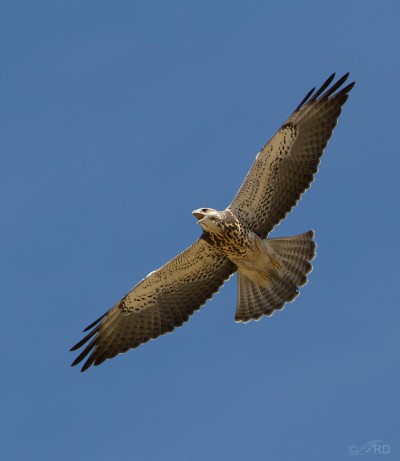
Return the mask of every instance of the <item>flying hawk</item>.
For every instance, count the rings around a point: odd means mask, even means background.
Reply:
[[[108,311],[84,330],[90,332],[70,350],[74,351],[85,345],[84,349],[72,364],[74,366],[86,358],[82,371],[158,337],[181,325],[213,295],[234,272],[238,271],[238,296],[235,320],[241,322],[256,320],[265,315],[270,316],[298,295],[298,287],[304,285],[312,268],[310,262],[315,256],[314,232],[310,231],[293,237],[279,238],[266,238],[273,228],[281,221],[297,202],[304,191],[309,187],[318,168],[321,156],[331,135],[354,82],[342,88],[349,74],[345,75],[333,84],[335,73],[314,93],[315,87],[308,93],[288,119],[258,154],[248,174],[231,204],[223,211],[206,208],[197,209],[193,213],[202,229],[202,235],[194,244],[163,266],[146,277]]]

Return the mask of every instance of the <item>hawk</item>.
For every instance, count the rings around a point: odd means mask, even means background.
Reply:
[[[303,192],[308,189],[317,171],[321,156],[331,136],[342,108],[355,82],[342,86],[348,78],[348,73],[332,84],[335,74],[331,75],[317,92],[312,88],[284,124],[259,152],[248,174],[231,204],[223,212],[206,207],[192,211],[202,229],[202,235],[194,244],[160,268],[150,273],[108,311],[84,330],[89,333],[70,350],[74,351],[85,346],[72,365],[73,366],[86,359],[81,371],[88,369],[92,364],[96,366],[111,358],[167,333],[182,325],[197,310],[211,298],[234,272],[238,271],[238,293],[235,320],[241,323],[271,315],[297,296],[299,287],[305,284],[312,267],[310,262],[315,256],[314,232],[310,231],[296,236],[281,238],[266,238],[272,230],[296,204]]]

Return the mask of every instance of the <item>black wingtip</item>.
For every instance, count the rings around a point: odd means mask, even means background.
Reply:
[[[90,339],[98,332],[98,328],[95,328],[95,329],[85,336],[85,337],[70,348],[70,352],[73,352],[77,350],[83,346]],[[107,312],[104,314],[87,327],[82,332],[86,332],[98,324],[107,314]],[[81,361],[84,356],[87,355],[87,349],[86,348],[86,353],[82,358],[82,354],[79,356],[77,358],[70,366],[74,366]]]
[[[325,100],[335,93],[335,91],[339,89],[348,78],[349,76],[349,72],[344,75],[331,87],[325,92],[322,96]]]
[[[88,334],[80,341],[73,346],[70,350],[71,352],[76,350],[83,346],[85,343],[97,333],[99,328],[98,327]]]
[[[355,85],[355,83],[357,82],[353,81],[341,90],[342,93],[345,94],[349,93]]]
[[[108,311],[106,312],[92,323],[83,330],[83,332],[86,332],[92,328],[97,324],[107,315]]]
[[[69,350],[71,351],[75,351],[83,346],[85,346],[84,348],[72,363],[71,366],[75,366],[79,363],[86,359],[81,371],[87,370],[94,362],[99,363],[98,357],[95,357],[95,353],[97,349],[98,334],[99,334],[101,327],[104,323],[104,319],[106,319],[110,311],[108,311],[93,322],[84,330],[87,334]],[[115,307],[120,304],[118,303],[114,308]]]
[[[84,372],[85,371],[92,365],[93,361],[89,358],[84,364],[81,369],[80,372]],[[78,358],[74,360],[71,364],[71,367],[75,367],[77,365],[81,362],[82,358],[78,357]]]
[[[76,358],[71,364],[71,367],[75,367],[79,362]]]
[[[84,372],[91,366],[92,362],[86,361],[84,365],[82,367],[80,371],[82,373]]]
[[[347,72],[333,85],[329,88],[335,77],[337,73],[332,73],[319,89],[314,93],[315,89],[310,90],[297,107],[294,112],[295,112],[303,108],[306,104],[317,100],[321,95],[321,99],[328,99],[335,91],[339,89],[348,78],[351,73]],[[352,89],[356,82],[352,82],[340,91],[340,94],[346,94]]]
[[[336,75],[336,73],[332,73],[319,89],[313,96],[311,100],[309,101],[313,101],[315,100],[327,89],[334,79]]]
[[[343,81],[347,80],[348,76],[349,78],[350,72],[346,72],[348,73],[344,74],[342,78],[345,79]]]
[[[309,99],[315,90],[315,87],[313,87],[307,94],[299,104],[295,110],[296,111],[300,109]]]

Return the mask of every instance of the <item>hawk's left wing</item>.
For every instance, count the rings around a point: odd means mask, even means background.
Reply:
[[[200,238],[197,242],[159,269],[151,273],[110,310],[83,331],[93,329],[89,334],[74,346],[71,350],[76,350],[91,340],[72,364],[76,365],[88,356],[82,370],[83,372],[93,364],[98,365],[106,360],[168,332],[181,325],[188,320],[190,315],[201,307],[222,285],[236,270],[236,266],[221,252]]]
[[[263,238],[279,223],[297,202],[304,191],[309,187],[318,168],[319,161],[336,124],[343,105],[347,100],[349,91],[354,87],[354,82],[339,90],[350,74],[345,75],[329,88],[334,78],[334,73],[313,96],[314,89],[310,91],[297,108],[285,123],[259,153],[239,191],[228,208],[241,218],[256,234]]]

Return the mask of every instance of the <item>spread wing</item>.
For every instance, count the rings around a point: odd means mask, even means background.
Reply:
[[[218,250],[212,247],[201,238],[197,242],[159,269],[151,273],[130,291],[127,295],[105,314],[83,331],[93,330],[70,350],[78,349],[88,342],[85,348],[71,365],[74,366],[87,357],[82,369],[83,372],[93,364],[98,365],[106,360],[168,332],[181,325],[188,320],[190,315],[201,307],[223,284],[226,279],[236,271],[236,266]]]
[[[302,193],[311,185],[314,175],[317,171],[321,156],[331,136],[349,92],[354,85],[354,81],[341,89],[340,88],[347,79],[349,74],[345,75],[330,87],[335,75],[334,73],[313,96],[315,88],[310,91],[285,123],[259,153],[242,185],[230,206],[228,208],[243,219],[254,232],[263,238],[279,223],[298,201]]]

